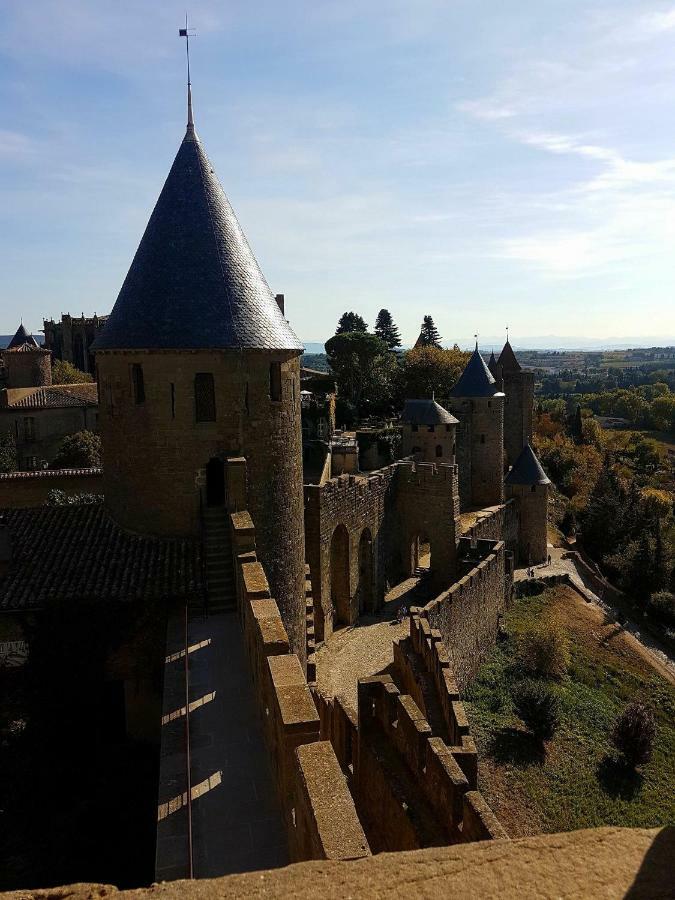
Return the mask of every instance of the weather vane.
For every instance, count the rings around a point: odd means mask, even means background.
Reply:
[[[506,337],[508,343],[509,337],[509,327],[510,326],[506,325]]]
[[[195,35],[196,31],[190,28],[188,22],[188,16],[186,11],[185,22],[185,27],[179,29],[179,36],[185,37],[186,41],[187,82],[188,92],[188,126],[193,126],[191,87],[190,70],[189,45],[189,37]]]

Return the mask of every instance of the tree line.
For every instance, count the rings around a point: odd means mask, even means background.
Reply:
[[[399,411],[405,398],[446,398],[469,358],[469,354],[461,351],[457,345],[450,349],[443,348],[441,336],[431,315],[424,315],[418,340],[412,350],[402,351],[400,333],[388,309],[380,309],[372,333],[361,314],[351,311],[343,313],[338,322],[335,335],[325,343],[328,364],[338,383],[338,424],[350,425],[359,418],[369,415],[392,415]]]

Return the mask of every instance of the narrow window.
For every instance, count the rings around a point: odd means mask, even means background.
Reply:
[[[437,445],[435,451],[436,457],[439,458],[443,456],[443,449],[441,445]]]
[[[170,385],[170,398],[171,418],[175,420],[175,383],[171,382]]]
[[[24,440],[27,444],[35,441],[36,434],[35,433],[35,419],[31,417],[25,417],[23,421],[24,429]]]
[[[131,373],[133,389],[134,401],[137,406],[145,402],[144,378],[142,366],[139,364],[132,364]]]
[[[488,401],[487,405],[489,409],[490,407],[491,409],[491,401]]]
[[[282,401],[281,369],[281,363],[277,362],[273,362],[270,366],[270,399],[274,401]]]
[[[536,485],[532,485],[531,488],[531,492],[536,492]]]
[[[194,380],[195,408],[195,417],[197,422],[211,422],[216,421],[216,412],[214,378],[212,373],[196,373]]]
[[[435,426],[433,425],[429,425],[428,428],[428,432],[430,433],[434,433],[435,429]]]
[[[446,424],[445,428],[446,430],[446,432],[450,432],[451,428],[451,426],[450,424]]]
[[[249,385],[248,380],[245,385],[245,390],[244,403],[246,414],[250,414],[249,399]]]
[[[417,424],[413,424],[411,427],[412,432],[418,432],[419,428]]]
[[[485,444],[485,436],[486,435],[482,434],[480,436],[480,442],[481,444]]]

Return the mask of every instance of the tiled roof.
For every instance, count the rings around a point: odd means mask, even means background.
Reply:
[[[284,317],[262,273],[209,160],[193,129],[189,126],[175,159],[108,321],[95,340],[93,350],[140,349],[258,348],[301,351],[303,347]]]
[[[422,399],[410,399],[405,401],[404,408],[401,417],[403,422],[413,424],[429,425],[444,424],[457,424],[458,420],[444,408],[434,400]]]
[[[35,349],[39,347],[37,342],[27,331],[22,322],[6,349],[24,349],[24,345],[28,345],[29,348]]]
[[[99,467],[91,467],[89,468],[44,469],[20,471],[16,471],[0,473],[0,483],[9,480],[16,480],[39,479],[60,478],[66,476],[98,476],[102,475],[103,469]]]
[[[549,484],[550,480],[544,471],[537,457],[529,443],[527,443],[523,448],[505,479],[505,484],[531,485],[542,484]]]
[[[114,523],[101,503],[76,506],[59,506],[0,510],[4,522],[10,529],[12,545],[12,562],[8,572],[0,581],[0,609],[8,610],[41,608],[53,601],[85,600],[100,603],[124,602],[152,599],[168,602],[198,596],[202,586],[197,541],[145,537],[127,533]]]
[[[34,389],[31,393],[13,400],[10,392],[8,396],[7,408],[16,409],[32,409],[74,407],[98,404],[96,384],[81,384],[83,385],[67,386],[43,387]]]
[[[521,367],[517,360],[515,354],[509,341],[507,340],[501,353],[497,364],[506,372],[516,372],[521,370]]]
[[[483,397],[490,397],[500,393],[493,377],[476,346],[476,347],[459,379],[450,392],[451,396],[460,398]]]
[[[494,352],[492,351],[487,365],[490,372],[496,380],[499,378],[499,365],[496,359],[495,360]]]

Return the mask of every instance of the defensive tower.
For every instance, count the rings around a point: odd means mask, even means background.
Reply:
[[[43,349],[21,323],[12,339],[2,354],[5,371],[5,380],[4,387],[11,388],[42,387],[52,385],[51,354],[49,350]]]
[[[287,322],[260,269],[192,123],[191,91],[188,87],[188,127],[106,326],[95,341],[100,399],[100,428],[105,459],[105,499],[112,515],[125,529],[158,536],[200,535],[206,507],[222,507],[224,517],[234,503],[227,498],[226,458],[246,457],[247,507],[255,521],[258,555],[283,615],[293,650],[304,659],[305,589],[299,363],[302,345]]]
[[[441,463],[454,465],[456,454],[456,428],[459,422],[456,418],[433,399],[429,400],[410,399],[405,401],[402,417],[403,426],[402,441],[402,456],[415,456],[419,461]]]
[[[519,508],[519,555],[521,563],[532,565],[545,562],[547,558],[547,529],[548,495],[550,482],[528,441],[521,451],[505,480],[507,498],[515,498]]]
[[[457,383],[451,391],[450,408],[459,420],[457,436],[457,462],[459,466],[460,480],[459,489],[462,508],[473,506],[484,507],[501,503],[503,499],[503,471],[504,397],[478,350],[477,342],[475,349]]]
[[[508,465],[514,465],[515,461],[523,448],[532,438],[533,427],[534,375],[522,369],[517,359],[508,338],[495,367],[498,373],[495,377],[505,395],[504,420],[504,443]]]

